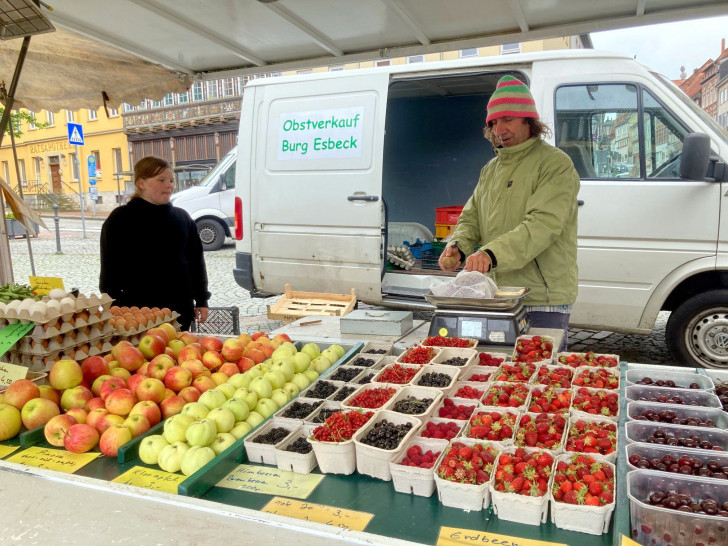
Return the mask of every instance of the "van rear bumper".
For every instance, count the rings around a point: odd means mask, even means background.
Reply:
[[[268,297],[271,295],[257,291],[254,285],[252,269],[252,257],[250,253],[240,252],[235,252],[235,267],[233,271],[234,278],[238,285],[250,292],[251,297],[256,297],[263,298]]]

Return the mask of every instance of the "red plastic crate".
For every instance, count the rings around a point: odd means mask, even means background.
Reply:
[[[457,224],[460,215],[463,209],[463,206],[453,206],[449,207],[444,207],[436,208],[436,224]]]

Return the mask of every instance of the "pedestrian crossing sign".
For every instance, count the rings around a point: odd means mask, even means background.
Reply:
[[[84,145],[84,140],[83,129],[81,124],[72,123],[68,123],[68,140],[71,145]]]

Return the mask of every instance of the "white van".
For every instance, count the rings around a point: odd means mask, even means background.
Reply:
[[[728,139],[719,126],[671,82],[626,56],[586,50],[569,50],[256,80],[246,86],[242,109],[236,189],[236,262],[234,274],[238,284],[256,295],[281,294],[287,282],[297,290],[348,293],[353,287],[361,302],[398,307],[428,308],[423,296],[435,275],[447,275],[436,269],[386,270],[385,252],[392,224],[412,223],[434,228],[436,208],[463,205],[477,182],[480,169],[494,154],[482,132],[487,102],[500,76],[511,73],[529,83],[541,117],[554,131],[548,141],[568,152],[582,178],[579,199],[579,295],[571,317],[573,326],[650,334],[659,310],[672,310],[666,338],[678,361],[712,367],[728,367],[728,211],[723,163],[728,156]]]
[[[200,184],[174,194],[170,200],[174,205],[187,211],[196,223],[204,250],[218,250],[225,243],[225,238],[232,236],[231,229],[234,223],[235,176],[236,170],[237,148],[233,148],[201,181]]]

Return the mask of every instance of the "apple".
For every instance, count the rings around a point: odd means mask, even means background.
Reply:
[[[181,414],[186,415],[191,417],[195,420],[200,420],[205,418],[211,409],[209,408],[198,401],[199,402],[195,402],[187,403],[182,409]]]
[[[26,429],[30,430],[44,425],[54,417],[60,415],[60,408],[53,402],[43,398],[34,398],[25,403],[21,410],[21,420]]]
[[[251,382],[248,388],[252,391],[256,392],[259,399],[264,398],[269,398],[273,390],[271,383],[266,377],[255,377]]]
[[[133,344],[127,340],[121,340],[115,344],[112,348],[111,353],[113,359],[118,361],[120,353],[124,348],[129,347],[133,347]]]
[[[174,367],[176,363],[174,359],[168,355],[164,354],[161,354],[154,357],[149,363],[146,372],[147,376],[163,381],[168,370]]]
[[[207,419],[212,421],[215,423],[218,433],[223,432],[229,432],[233,427],[237,420],[236,417],[230,409],[222,407],[211,409],[206,418]]]
[[[317,344],[313,343],[308,343],[301,348],[300,352],[307,354],[312,360],[316,358],[320,355],[320,349]]]
[[[178,394],[181,397],[187,402],[197,402],[201,393],[193,386],[189,386],[181,390]]]
[[[331,365],[335,364],[341,357],[337,351],[331,348],[323,350],[319,358],[324,357],[328,359]]]
[[[202,355],[201,360],[206,368],[211,371],[216,369],[220,367],[224,362],[223,358],[219,352],[211,350],[208,350]]]
[[[79,423],[71,426],[66,432],[64,439],[64,446],[66,450],[75,453],[84,453],[94,448],[99,443],[99,434],[97,430],[89,425]]]
[[[91,390],[83,386],[80,385],[63,391],[61,398],[61,409],[68,410],[72,408],[84,408],[87,402],[91,400],[94,396]]]
[[[154,426],[160,422],[162,417],[160,407],[155,403],[151,401],[138,401],[129,412],[129,417],[136,415],[142,415],[146,418],[150,425],[150,427]]]
[[[241,388],[236,390],[232,397],[242,400],[247,404],[249,408],[254,408],[256,405],[258,400],[258,396],[256,392],[252,391],[248,388]]]
[[[88,413],[84,409],[80,408],[71,408],[66,411],[66,414],[73,416],[76,419],[77,423],[84,424],[86,423]]]
[[[166,346],[166,341],[159,336],[147,333],[139,341],[139,350],[143,356],[150,360],[156,356],[162,354],[164,354]]]
[[[102,384],[108,379],[112,377],[109,373],[98,377],[94,381],[92,385],[91,389],[95,397],[96,396],[100,396],[100,389]],[[59,399],[60,401],[60,394]]]
[[[186,441],[191,446],[208,446],[213,442],[218,431],[215,422],[210,419],[205,418],[194,422],[188,426],[185,435]]]
[[[117,358],[120,367],[129,371],[132,372],[136,371],[145,362],[145,355],[136,347],[130,346],[128,347],[124,347],[120,352]]]
[[[107,364],[115,360],[115,358],[111,352],[110,352],[105,355],[103,355],[103,359],[107,362]]]
[[[190,359],[183,361],[180,365],[181,367],[190,371],[192,375],[193,379],[198,377],[203,374],[207,369],[204,365],[202,361],[198,359]]]
[[[228,433],[232,435],[237,439],[240,439],[249,433],[252,428],[250,424],[244,421],[235,424],[234,428]]]
[[[49,385],[40,385],[38,386],[41,399],[42,398],[47,399],[53,402],[60,407],[60,393],[51,386]]]
[[[131,372],[127,369],[120,367],[115,368],[111,369],[111,373],[112,377],[120,378],[126,382],[131,376]]]
[[[83,379],[83,373],[80,365],[75,361],[67,359],[63,359],[54,363],[50,370],[48,378],[49,382],[53,388],[60,391],[78,386]]]
[[[211,378],[216,385],[217,386],[226,383],[229,378],[226,374],[218,372],[217,372],[210,374],[210,380]]]
[[[257,340],[260,338],[267,338],[268,336],[269,335],[265,332],[261,331],[257,331],[252,334],[251,335],[252,340]]]
[[[257,364],[263,362],[266,358],[265,353],[259,349],[254,348],[250,349],[246,349],[246,357],[250,359]]]
[[[225,402],[221,408],[227,409],[231,411],[235,419],[236,423],[244,420],[248,417],[249,413],[249,406],[244,400],[236,398],[231,398]]]
[[[87,414],[85,423],[99,430],[98,423],[100,422],[101,418],[109,414],[108,410],[104,408],[97,408],[90,410]]]
[[[171,444],[161,435],[157,434],[155,435],[150,435],[142,439],[138,449],[138,453],[140,458],[145,464],[154,465],[158,464],[158,457],[163,448]]]
[[[146,331],[146,335],[154,335],[160,338],[164,341],[165,346],[168,346],[169,342],[173,339],[176,339],[176,335],[172,338],[165,329],[158,327],[153,327]]]
[[[297,351],[289,346],[280,346],[274,350],[271,356],[273,360],[288,358],[293,358]]]
[[[220,407],[224,404],[227,399],[224,393],[218,390],[214,389],[210,389],[202,393],[197,403],[204,405],[209,410]]]
[[[285,381],[290,381],[290,380],[296,372],[294,362],[292,358],[284,359],[273,362],[271,366],[271,370],[280,372],[284,375]]]
[[[163,418],[166,419],[171,416],[175,415],[181,412],[186,403],[185,399],[177,395],[164,399],[159,405]]]
[[[183,341],[187,345],[199,342],[199,338],[196,334],[186,331],[185,332],[181,332],[177,334],[177,338]]]
[[[171,444],[180,441],[184,441],[187,428],[196,420],[194,417],[180,413],[164,421],[163,431],[163,435],[167,442]]]
[[[139,401],[150,401],[159,404],[165,398],[165,385],[161,380],[154,378],[148,377],[143,379],[137,386],[135,391],[134,391]]]
[[[264,418],[268,418],[280,408],[272,399],[268,398],[263,398],[258,401],[255,407],[254,411],[261,415]]]
[[[106,409],[112,414],[123,416],[127,416],[137,401],[136,396],[129,390],[125,388],[115,390],[105,398]]]
[[[229,378],[234,375],[239,373],[239,370],[236,364],[232,362],[224,362],[217,371],[224,374]]]
[[[44,428],[44,436],[49,444],[56,447],[64,447],[64,438],[68,429],[78,422],[71,416],[67,414],[60,414],[50,419],[46,424]],[[0,413],[0,438],[2,438],[2,419]]]
[[[192,384],[193,378],[192,373],[188,370],[179,366],[175,366],[167,370],[164,380],[165,386],[173,391],[178,392],[184,388],[189,386]]]
[[[283,406],[289,402],[290,398],[289,394],[285,390],[281,388],[276,388],[278,389],[274,389],[270,397],[272,401],[276,403],[279,408],[283,407]]]
[[[163,400],[170,398],[174,396],[178,396],[176,392],[170,389],[165,387],[165,392]]]
[[[246,423],[253,429],[262,423],[265,419],[261,414],[254,410],[250,412],[248,418],[244,422]]]
[[[195,359],[201,360],[202,356],[202,352],[197,346],[193,345],[187,345],[180,350],[177,356],[178,362],[182,362],[186,360],[190,360]]]
[[[223,346],[223,341],[215,336],[205,336],[201,338],[200,337],[199,342],[202,348],[206,351],[213,351],[220,352]]]
[[[172,349],[175,358],[177,358],[180,352],[185,346],[184,341],[177,339],[171,339],[168,343],[168,348]]]
[[[252,381],[255,377],[261,377],[266,373],[262,371],[258,368],[252,368],[242,374],[250,380],[248,381]]]
[[[119,367],[119,362],[116,360],[107,360],[108,365],[110,370],[115,368]]]
[[[213,389],[218,385],[209,377],[204,375],[201,375],[194,379],[191,385],[201,393],[203,393],[208,390]]]
[[[103,382],[99,390],[99,396],[105,401],[110,394],[116,390],[126,388],[126,383],[123,379],[115,377],[111,377]]]
[[[142,434],[150,429],[151,427],[149,420],[142,414],[131,414],[124,420],[123,426],[127,428],[131,431],[132,437],[136,437]]]
[[[234,386],[226,383],[215,386],[215,390],[218,390],[223,393],[228,400],[233,397],[234,392],[236,390]]]
[[[37,385],[30,380],[26,379],[19,379],[12,382],[5,391],[4,403],[9,404],[15,407],[19,410],[29,401],[35,398],[40,398],[40,391]]]
[[[125,419],[121,416],[109,413],[107,413],[99,418],[96,422],[94,427],[101,435],[108,427],[116,425],[123,425]]]
[[[87,413],[95,409],[100,408],[105,408],[105,402],[99,395],[90,399],[83,408]]]
[[[254,367],[256,363],[251,359],[247,357],[243,356],[238,360],[236,364],[238,368],[239,372],[243,373]]]
[[[238,439],[232,434],[228,432],[226,433],[218,433],[215,438],[213,442],[209,447],[218,455],[227,449],[235,443]]]
[[[323,354],[312,361],[310,370],[316,371],[319,375],[329,369],[332,365],[331,361]],[[330,354],[336,354],[331,352]]]
[[[181,461],[180,469],[185,476],[190,476],[202,468],[208,463],[214,459],[216,455],[215,451],[211,447],[203,446],[193,446],[183,454]]]
[[[235,389],[242,388],[247,388],[249,385],[252,378],[246,376],[242,373],[238,373],[231,376],[226,384],[232,385]]]
[[[241,341],[236,338],[228,338],[223,343],[220,352],[224,360],[228,362],[237,362],[244,354],[245,348]]]
[[[102,375],[110,374],[110,369],[107,362],[100,356],[96,355],[97,356],[90,356],[83,360],[81,367],[84,381],[90,385],[92,385],[95,379]]]
[[[145,361],[136,371],[135,374],[138,374],[146,377],[149,364],[150,364],[149,361]]]
[[[99,442],[99,450],[105,455],[111,457],[116,457],[118,453],[118,448],[132,440],[132,433],[130,429],[123,425],[113,425],[108,428],[101,434]]]
[[[137,386],[143,381],[148,378],[146,375],[141,373],[138,370],[136,373],[132,374],[128,380],[126,380],[127,388],[136,394]]]
[[[298,352],[292,357],[294,365],[294,369],[295,373],[300,373],[304,371],[309,368],[312,361],[311,357],[307,354],[302,352]]]
[[[290,400],[291,399],[298,395],[300,391],[300,389],[295,383],[291,382],[287,382],[281,387],[288,395]]]
[[[310,368],[301,373],[305,376],[309,379],[310,383],[311,382],[315,381],[319,376],[320,374],[315,370]]]
[[[191,448],[184,441],[178,441],[164,447],[160,452],[158,456],[158,466],[163,470],[167,472],[178,472],[181,467],[181,462],[183,454]]]
[[[296,373],[291,379],[290,383],[294,384],[299,388],[299,392],[309,386],[311,382],[307,376],[303,373]]]
[[[279,333],[274,335],[273,340],[280,340],[284,342],[291,343],[291,339],[287,334],[283,333]]]

